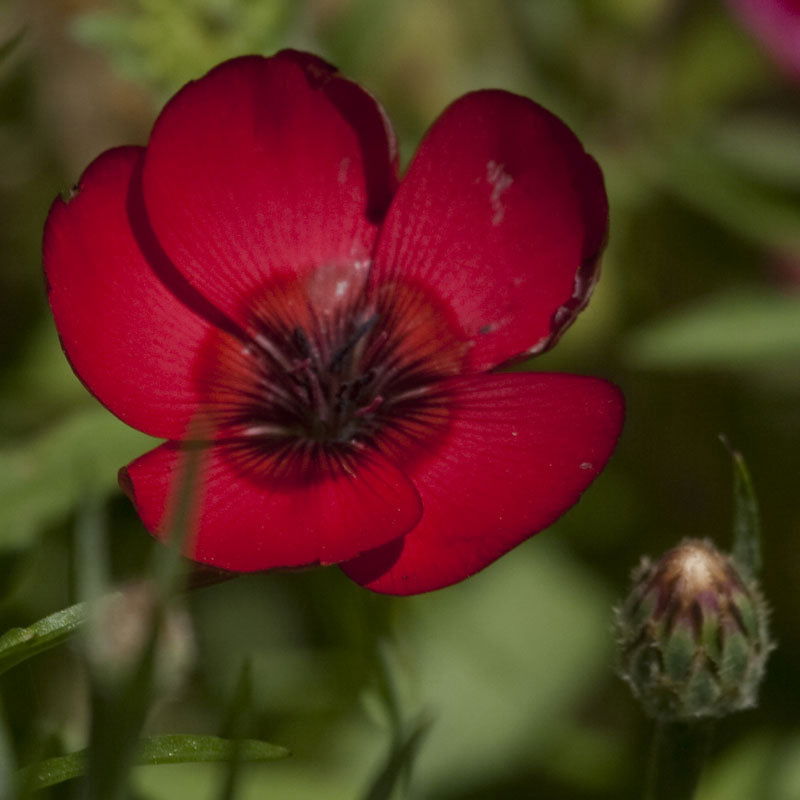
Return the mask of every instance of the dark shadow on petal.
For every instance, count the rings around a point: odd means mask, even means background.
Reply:
[[[393,567],[400,557],[404,547],[405,535],[386,544],[362,554],[340,566],[347,567],[347,576],[369,589],[369,584],[376,580]]]
[[[130,225],[137,242],[148,263],[161,281],[185,306],[211,324],[241,340],[249,339],[242,328],[197,290],[176,267],[163,249],[150,224],[144,202],[142,188],[142,158],[134,171],[128,191],[127,206]]]
[[[302,68],[311,87],[323,92],[358,137],[363,160],[368,198],[366,217],[374,224],[380,223],[384,217],[397,187],[397,163],[398,157],[396,140],[389,120],[380,104],[364,89],[356,83],[341,76],[336,67],[314,55],[294,50],[283,50],[275,56],[290,60]]]
[[[363,156],[368,202],[365,216],[376,225],[383,220],[397,187],[397,157],[395,140],[388,119],[380,105],[366,91],[356,84],[343,78],[335,77],[324,88],[327,96],[357,135]]]

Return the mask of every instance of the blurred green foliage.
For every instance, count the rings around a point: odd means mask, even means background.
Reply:
[[[725,543],[731,512],[728,462],[716,438],[721,431],[745,454],[761,501],[764,527],[764,588],[774,607],[773,628],[780,647],[773,655],[759,710],[733,717],[720,733],[699,800],[795,800],[800,794],[800,650],[796,488],[800,467],[800,89],[781,74],[718,0],[114,0],[9,0],[0,17],[0,449],[0,629],[24,626],[78,598],[74,586],[74,518],[87,496],[108,498],[111,573],[116,582],[133,578],[150,559],[152,544],[116,486],[116,470],[150,445],[92,401],[68,369],[47,315],[39,262],[41,228],[50,202],[100,149],[145,138],[161,102],[179,86],[229,56],[290,46],[313,49],[379,96],[396,125],[406,159],[435,115],[461,92],[492,85],[529,95],[567,119],[604,168],[611,201],[612,229],[603,277],[590,307],[556,349],[529,366],[608,376],[622,386],[628,399],[628,426],[612,464],[576,509],[554,527],[462,585],[407,601],[371,596],[332,570],[252,576],[204,589],[189,599],[198,656],[182,687],[154,703],[145,732],[221,733],[243,661],[252,661],[252,701],[247,736],[288,745],[292,759],[241,770],[235,798],[364,798],[416,722],[431,720],[413,759],[410,796],[440,800],[537,797],[559,800],[623,800],[639,796],[650,730],[611,668],[610,607],[640,555],[660,553],[684,536],[712,536]],[[8,764],[61,755],[87,744],[87,670],[75,649],[64,645],[3,676],[5,731],[0,730],[0,795]],[[136,767],[132,797],[155,800],[219,798],[226,766]],[[75,796],[66,783],[41,793],[55,799]]]
[[[670,313],[633,332],[629,338],[629,357],[635,364],[656,368],[757,368],[772,365],[789,369],[800,361],[800,297],[771,290],[758,290],[751,288],[721,292],[708,299]]]
[[[266,53],[280,48],[293,14],[300,5],[286,0],[186,0],[177,4],[158,0],[124,0],[117,3],[80,14],[73,19],[71,29],[77,41],[107,51],[120,74],[149,88],[165,99],[184,83],[197,77],[222,60],[246,53]]]
[[[65,417],[42,432],[0,449],[0,495],[4,499],[0,509],[0,549],[17,549],[32,545],[35,537],[51,523],[66,518],[89,492],[107,494],[118,487],[116,476],[121,460],[129,461],[152,443],[151,439],[125,426],[99,408],[88,408]]]

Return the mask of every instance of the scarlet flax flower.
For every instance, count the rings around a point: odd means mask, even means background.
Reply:
[[[160,114],[146,147],[123,147],[101,154],[86,170],[69,200],[55,199],[45,228],[44,257],[51,306],[65,352],[77,374],[102,403],[127,424],[167,441],[121,471],[121,482],[149,531],[162,538],[167,533],[188,433],[203,446],[188,551],[191,558],[232,572],[339,563],[350,578],[378,592],[407,595],[440,588],[473,574],[566,512],[603,468],[616,443],[623,416],[620,392],[604,380],[566,375],[497,372],[499,366],[550,347],[588,301],[607,229],[607,203],[600,170],[564,123],[528,99],[500,90],[477,91],[454,102],[432,126],[399,186],[395,140],[381,108],[371,96],[316,56],[286,50],[271,58],[241,57],[224,63],[177,93]]]

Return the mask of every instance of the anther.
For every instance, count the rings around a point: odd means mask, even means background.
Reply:
[[[379,314],[374,314],[369,318],[358,326],[350,338],[339,350],[335,352],[329,364],[329,369],[333,372],[338,371],[344,360],[352,351],[363,337],[370,332],[377,322],[379,318]]]
[[[293,342],[297,348],[304,357],[310,357],[312,353],[311,345],[305,331],[300,327],[295,327],[292,333],[292,338]]]
[[[381,395],[377,395],[369,404],[355,411],[355,416],[359,417],[363,417],[372,413],[378,409],[383,403],[384,399]]]
[[[304,371],[308,370],[311,366],[311,359],[307,357],[301,360],[294,360],[287,372],[292,373]]]

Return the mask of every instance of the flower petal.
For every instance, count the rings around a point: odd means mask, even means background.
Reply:
[[[63,347],[76,373],[98,399],[126,423],[156,437],[181,437],[198,404],[192,366],[199,345],[211,327],[207,321],[194,312],[164,285],[135,238],[129,213],[131,189],[144,149],[126,146],[103,153],[84,172],[70,200],[56,199],[51,208],[44,233],[44,262],[50,302]]]
[[[203,452],[188,554],[193,560],[231,571],[248,572],[273,568],[338,563],[401,536],[414,526],[422,514],[419,496],[407,477],[378,454],[365,454],[346,469],[336,469],[310,479],[299,471],[295,480],[286,480],[287,476],[242,468],[243,463],[222,444]],[[167,443],[141,456],[121,472],[120,482],[133,501],[147,529],[162,539],[168,534],[172,507],[184,461],[179,444]],[[274,472],[286,466],[284,461]]]
[[[729,4],[742,21],[759,40],[768,54],[786,70],[787,74],[796,80],[800,79],[800,2],[796,0],[727,0]]]
[[[371,278],[377,285],[400,273],[407,281],[419,281],[451,307],[466,339],[473,343],[469,366],[476,371],[486,370],[523,353],[541,352],[552,344],[587,301],[596,276],[596,263],[607,232],[607,203],[600,170],[569,129],[553,115],[526,98],[496,89],[468,94],[451,105],[428,132],[399,189],[382,228]]]
[[[394,139],[387,118],[375,100],[355,84],[339,77],[334,68],[317,57],[285,50],[270,59],[250,55],[225,62],[200,79],[187,85],[168,103],[155,124],[147,150],[143,181],[145,201],[155,234],[179,270],[209,300],[241,325],[247,321],[243,300],[253,295],[269,278],[304,274],[315,267],[358,264],[370,258],[377,223],[382,219],[396,185]]]
[[[623,400],[617,388],[602,380],[568,375],[519,373],[484,375],[453,381],[456,403],[447,443],[409,473],[421,496],[424,510],[420,523],[403,538],[349,562],[342,568],[353,580],[377,592],[402,595],[426,592],[452,584],[477,572],[533,534],[551,524],[573,505],[602,469],[613,450],[622,426]]]

